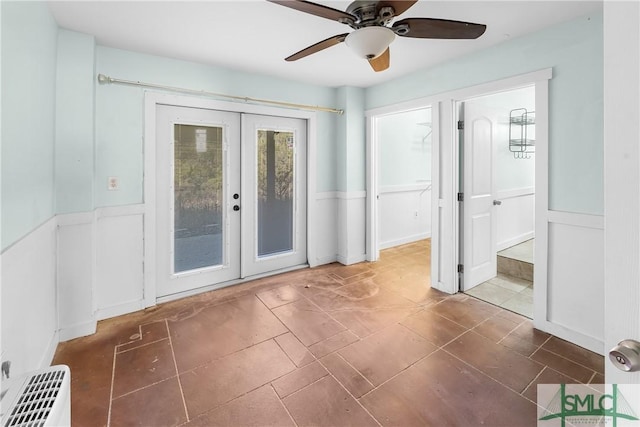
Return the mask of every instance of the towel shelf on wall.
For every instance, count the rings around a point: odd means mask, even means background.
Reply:
[[[509,120],[509,149],[513,154],[515,159],[529,159],[535,151],[535,127],[535,115],[535,111],[529,111],[525,108],[518,108],[510,111]]]

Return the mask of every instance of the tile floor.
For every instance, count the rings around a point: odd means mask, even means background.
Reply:
[[[534,263],[534,247],[535,239],[530,239],[518,244],[510,247],[498,252],[498,255],[532,264]]]
[[[528,319],[464,294],[448,295],[429,288],[429,240],[383,251],[380,262],[343,266],[336,264],[289,273],[195,296],[99,323],[97,334],[59,344],[54,361],[72,367],[72,421],[74,426],[309,426],[400,426],[536,426],[536,383],[603,383],[603,357],[536,330]]]
[[[482,283],[466,292],[466,294],[471,295],[477,298],[495,305],[522,315],[530,319],[533,319],[533,282],[500,273],[496,277]]]
[[[482,300],[519,314],[531,319],[533,318],[533,258],[534,238],[498,252],[498,276],[482,283],[466,292],[466,293]]]

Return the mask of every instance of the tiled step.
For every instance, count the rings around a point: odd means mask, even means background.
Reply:
[[[498,255],[497,258],[497,270],[499,274],[504,274],[515,277],[523,279],[530,281],[533,281],[533,264],[528,262],[518,260]]]

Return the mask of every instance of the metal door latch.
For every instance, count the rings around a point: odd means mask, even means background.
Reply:
[[[609,352],[609,357],[613,364],[619,369],[626,372],[634,372],[640,370],[640,342],[633,340],[623,340]]]

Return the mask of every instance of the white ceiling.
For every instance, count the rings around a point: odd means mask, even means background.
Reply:
[[[61,27],[95,36],[98,44],[111,47],[270,75],[325,86],[353,86],[366,87],[381,83],[552,25],[601,10],[602,1],[485,1],[421,0],[400,16],[441,18],[487,24],[487,32],[477,40],[430,40],[397,37],[391,45],[391,68],[376,74],[366,61],[355,56],[344,43],[294,62],[285,62],[284,58],[310,45],[334,35],[352,31],[348,26],[265,1],[230,1],[210,0],[189,2],[183,1],[50,1],[49,5],[56,20]],[[316,1],[336,9],[346,10],[350,1]]]

